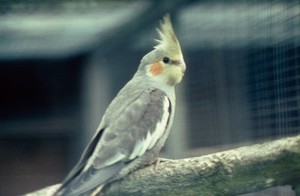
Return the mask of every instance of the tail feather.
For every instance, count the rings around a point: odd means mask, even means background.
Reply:
[[[63,188],[56,194],[54,195],[63,196],[72,196],[85,195],[88,193],[92,193],[92,195],[100,192],[104,186],[107,181],[111,179],[115,176],[120,172],[124,165],[124,163],[120,162],[117,163],[112,165],[98,170],[93,168],[91,168],[84,172],[79,175]]]
[[[104,184],[103,184],[99,186],[92,192],[91,196],[96,196],[101,192],[104,187]]]

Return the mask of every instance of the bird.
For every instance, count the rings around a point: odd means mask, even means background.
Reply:
[[[170,19],[170,15],[168,14],[163,17],[157,30],[159,38],[155,40],[157,43],[152,50],[142,58],[136,72],[128,83],[119,91],[106,110],[92,139],[84,151],[78,162],[63,181],[60,187],[54,195],[61,196],[96,195],[100,193],[104,186],[112,182],[123,178],[132,172],[138,169],[154,163],[158,159],[160,151],[164,145],[169,134],[173,121],[175,110],[175,87],[182,79],[186,70],[186,65],[183,56],[180,44],[176,36]]]

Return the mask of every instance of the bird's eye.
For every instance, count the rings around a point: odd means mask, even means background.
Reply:
[[[164,57],[163,60],[164,63],[167,64],[171,61],[170,60],[168,57]]]

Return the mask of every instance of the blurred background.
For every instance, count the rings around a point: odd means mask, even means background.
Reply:
[[[300,2],[296,0],[235,0],[183,0],[163,1],[129,0],[49,1],[34,0],[30,1],[14,0],[16,1],[0,1],[0,170],[0,195],[14,195],[33,191],[42,187],[60,182],[79,158],[82,151],[94,133],[107,106],[118,91],[134,74],[142,57],[151,50],[157,37],[155,30],[159,23],[159,19],[167,12],[171,13],[175,30],[181,43],[187,66],[187,71],[183,81],[177,88],[177,108],[174,125],[171,134],[162,154],[163,157],[176,158],[191,157],[294,135],[300,132]],[[269,189],[264,191],[246,195],[295,195],[290,186]]]

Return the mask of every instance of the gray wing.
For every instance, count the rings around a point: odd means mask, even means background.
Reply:
[[[114,120],[106,116],[107,122],[103,125],[104,129],[95,136],[77,165],[71,172],[66,179],[61,189],[65,195],[79,195],[89,191],[113,178],[117,174],[131,161],[143,155],[148,150],[152,149],[163,134],[164,134],[169,121],[171,110],[171,105],[170,101],[167,97],[161,90],[155,89],[156,90],[146,91],[140,94],[117,115]]]

